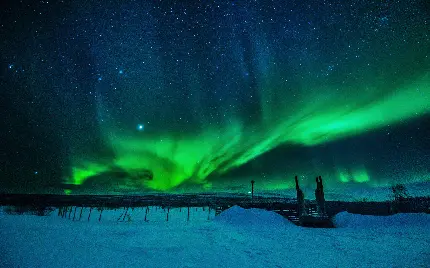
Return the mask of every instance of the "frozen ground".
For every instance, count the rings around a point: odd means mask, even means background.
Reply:
[[[336,216],[337,229],[314,229],[297,227],[275,213],[255,209],[247,210],[238,207],[234,207],[215,218],[213,212],[192,209],[190,213],[190,221],[187,221],[187,209],[169,211],[169,222],[166,222],[166,211],[152,209],[148,216],[149,222],[144,222],[144,211],[135,210],[125,222],[116,222],[122,211],[104,211],[101,219],[98,223],[99,212],[95,212],[87,222],[88,210],[84,211],[81,221],[73,221],[66,218],[58,217],[56,211],[50,216],[44,217],[27,215],[21,216],[10,215],[0,212],[0,267],[242,267],[430,267],[430,214],[401,214],[385,217],[363,216],[341,213]]]

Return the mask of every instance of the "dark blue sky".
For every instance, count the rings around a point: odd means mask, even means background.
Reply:
[[[107,192],[120,189],[136,191],[186,189],[240,189],[252,177],[262,178],[268,189],[283,189],[287,178],[299,173],[312,183],[313,173],[324,174],[329,184],[350,183],[352,187],[376,186],[399,182],[429,182],[429,173],[430,51],[429,21],[430,7],[426,0],[408,1],[180,1],[53,1],[5,1],[1,13],[0,43],[1,59],[1,186],[12,191],[53,191],[64,188],[63,183],[76,184],[83,189],[89,181],[93,192]],[[154,181],[149,183],[140,174],[147,171],[154,172]]]

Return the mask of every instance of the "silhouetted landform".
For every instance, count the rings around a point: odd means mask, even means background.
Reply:
[[[303,215],[305,212],[304,195],[303,191],[300,188],[298,181],[298,176],[295,176],[295,180],[297,201],[297,214],[299,217]]]
[[[316,178],[316,182],[317,186],[315,192],[315,198],[317,205],[317,210],[319,215],[324,215],[325,213],[325,199],[324,195],[323,184],[321,176],[317,177]]]
[[[326,212],[325,207],[325,200],[324,195],[323,184],[321,176],[317,177],[316,178],[315,202],[311,204],[309,201],[306,206],[303,192],[300,188],[298,181],[298,176],[295,176],[295,181],[297,197],[297,206],[295,215],[291,212],[287,211],[286,217],[298,225],[305,227],[324,228],[333,228],[334,226],[332,219]],[[285,214],[285,210],[282,210],[277,213]]]
[[[333,228],[335,227],[331,218],[327,216],[309,215],[304,215],[300,217],[299,217],[297,225],[305,227],[320,228]],[[290,219],[290,220],[294,222],[294,220]]]
[[[248,195],[243,195],[239,194],[235,195],[199,194],[184,194],[180,195],[168,194],[160,194],[137,196],[139,195],[62,195],[40,194],[0,194],[0,205],[8,205],[23,206],[27,205],[44,206],[55,206],[53,207],[70,206],[99,207],[113,208],[126,207],[141,207],[152,206],[169,207],[173,208],[178,207],[211,207],[243,204],[244,206],[252,205],[252,198]],[[289,203],[293,204],[296,200],[292,199],[279,197],[268,197],[254,196],[254,205],[263,204],[280,204]]]
[[[0,205],[5,206],[14,206],[15,208],[9,212],[12,214],[22,214],[27,211],[32,211],[34,215],[43,215],[44,212],[52,211],[53,206],[61,209],[68,208],[72,208],[87,207],[101,209],[148,207],[154,206],[164,208],[209,207],[215,210],[217,214],[224,210],[236,205],[246,208],[259,208],[277,212],[298,225],[313,227],[332,227],[326,219],[330,219],[339,212],[346,211],[350,213],[366,215],[390,215],[395,214],[392,209],[393,201],[377,202],[355,202],[333,201],[325,201],[325,216],[318,215],[317,203],[314,201],[304,200],[307,218],[303,218],[301,223],[297,211],[297,200],[288,198],[254,196],[253,200],[247,195],[222,195],[200,194],[166,195],[127,196],[117,195],[50,195],[26,194],[4,194],[0,196]],[[430,213],[430,197],[420,197],[418,198],[408,198],[396,203],[396,212],[409,213]]]

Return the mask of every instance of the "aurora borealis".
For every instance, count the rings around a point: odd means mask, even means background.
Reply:
[[[293,187],[294,174],[300,175],[304,185],[312,187],[314,175],[322,175],[328,188],[343,185],[347,189],[385,186],[395,183],[430,183],[430,5],[424,0],[407,1],[181,1],[88,1],[60,2],[9,1],[1,15],[0,43],[2,64],[1,69],[2,106],[1,137],[3,150],[0,184],[11,191],[38,192],[72,188],[72,192],[106,193],[115,192],[236,191],[245,193],[251,178],[264,190],[280,190]]]

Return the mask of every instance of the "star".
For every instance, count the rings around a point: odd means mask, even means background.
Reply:
[[[137,130],[140,131],[144,131],[144,125],[142,124],[138,124],[137,126]]]

